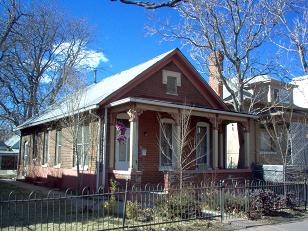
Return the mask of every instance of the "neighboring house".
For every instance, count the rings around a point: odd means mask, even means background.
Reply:
[[[130,179],[131,184],[169,184],[170,176],[176,168],[177,148],[169,148],[176,146],[173,136],[181,131],[179,119],[184,111],[191,111],[190,126],[193,132],[189,135],[199,146],[192,155],[191,164],[186,172],[194,176],[194,180],[203,181],[216,179],[237,178],[250,178],[251,174],[250,165],[255,162],[255,116],[231,111],[209,86],[192,65],[179,50],[175,49],[137,66],[104,79],[100,82],[89,86],[81,93],[77,111],[92,118],[85,121],[78,133],[78,152],[83,160],[81,166],[84,185],[88,185],[92,188],[107,185],[111,178],[118,180]],[[69,126],[63,126],[62,120],[71,115],[64,105],[71,99],[67,97],[62,103],[52,106],[38,116],[30,119],[18,127],[21,133],[21,149],[18,168],[18,175],[64,188],[76,188],[77,171],[73,153],[73,144],[69,140]],[[226,126],[231,123],[240,123],[245,127],[244,158],[245,162],[241,169],[227,169],[226,146],[227,141]],[[123,133],[127,139],[119,137]]]
[[[256,163],[264,165],[282,165],[284,163],[290,166],[297,166],[304,167],[308,166],[308,109],[302,107],[307,107],[307,92],[303,83],[306,83],[306,89],[308,86],[308,79],[296,78],[293,83],[286,83],[266,75],[264,76],[259,76],[249,81],[245,88],[244,95],[244,107],[247,112],[258,115],[260,123],[256,128]],[[227,160],[228,166],[236,167],[238,155],[238,139],[229,139],[227,145]],[[276,139],[276,142],[272,139],[274,132],[271,132],[274,126],[278,126],[279,122],[281,124],[278,130],[287,134],[280,140]],[[237,126],[233,124],[227,127],[228,135],[235,138],[237,134]],[[223,98],[226,103],[232,104],[232,99],[230,93],[223,87]],[[286,120],[278,122],[273,125],[274,117],[276,117],[276,121],[280,119]],[[235,79],[231,79],[229,85],[236,84]],[[288,152],[289,157],[283,156],[284,149]],[[269,167],[275,169],[278,167]],[[266,127],[264,123],[268,123]]]
[[[298,86],[294,89],[293,98],[294,96],[294,104],[300,107],[307,108],[308,108],[308,75],[303,76],[297,77],[292,79],[293,83]]]
[[[19,151],[19,145],[20,137],[17,135],[13,135],[11,138],[4,142],[0,142],[0,170],[16,170],[17,168],[17,162]]]

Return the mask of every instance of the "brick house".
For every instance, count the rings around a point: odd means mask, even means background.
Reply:
[[[194,180],[202,180],[251,177],[251,165],[255,160],[255,116],[231,111],[178,49],[175,49],[137,66],[104,79],[98,83],[88,86],[82,94],[83,99],[79,106],[79,112],[91,118],[85,121],[78,134],[78,148],[83,160],[82,170],[83,184],[95,188],[107,185],[111,178],[118,180],[130,179],[132,184],[146,184],[169,183],[171,175],[175,169],[177,150],[167,146],[171,144],[175,146],[173,137],[181,131],[179,119],[184,111],[190,111],[190,121],[189,126],[193,131],[190,135],[198,146],[193,154],[191,167],[184,171],[194,176]],[[59,110],[60,104],[49,108],[38,116],[30,119],[18,127],[21,132],[21,149],[19,158],[18,169],[19,176],[32,180],[63,188],[75,188],[77,175],[73,152],[73,147],[70,138],[69,126],[63,126],[61,122],[68,115]],[[226,126],[230,123],[241,123],[245,128],[244,158],[245,162],[241,169],[226,169]],[[126,140],[120,142],[118,129],[122,125]],[[212,69],[215,73],[215,64]]]

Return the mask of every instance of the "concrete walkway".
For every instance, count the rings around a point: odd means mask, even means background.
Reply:
[[[256,227],[246,228],[247,229],[242,229],[240,230],[257,231],[307,231],[308,229],[308,218],[304,218],[306,219],[299,221],[295,221],[283,224],[268,225],[264,225]]]

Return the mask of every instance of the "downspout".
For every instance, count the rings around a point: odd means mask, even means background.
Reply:
[[[100,159],[101,143],[101,117],[96,114],[92,113],[92,110],[90,110],[90,114],[97,118],[98,118],[98,130],[97,135],[98,139],[97,146],[97,154],[96,167],[97,171],[96,178],[96,192],[98,192],[99,187],[99,183],[100,167]]]
[[[22,153],[22,134],[20,130],[19,148],[19,152],[17,162],[17,179],[21,178],[22,174],[20,174],[21,163],[22,159],[21,157]],[[24,153],[24,150],[23,151]],[[22,167],[23,169],[23,166]]]
[[[102,178],[102,185],[103,189],[105,189],[105,185],[106,171],[106,159],[107,143],[107,133],[108,117],[108,108],[106,105],[104,113],[104,119],[103,142],[103,161]]]

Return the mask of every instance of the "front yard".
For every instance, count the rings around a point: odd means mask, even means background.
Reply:
[[[180,192],[174,196],[163,193],[148,192],[140,191],[129,191],[127,195],[128,200],[126,207],[124,227],[129,230],[163,230],[167,231],[210,230],[234,230],[251,226],[281,223],[303,219],[307,215],[304,211],[296,209],[287,209],[271,211],[267,216],[263,215],[256,220],[248,220],[244,212],[245,203],[239,201],[238,198],[234,199],[235,194],[230,194],[229,188],[224,194],[225,198],[224,220],[221,224],[219,202],[216,195],[220,195],[218,189],[206,188],[198,188],[191,191]],[[44,191],[32,194],[29,201],[29,195],[36,186],[22,184],[18,185],[13,185],[14,182],[0,180],[0,195],[2,195],[2,200],[0,203],[0,227],[4,230],[14,229],[15,230],[22,230],[24,226],[31,230],[109,230],[122,228],[123,224],[124,192],[112,191],[108,193],[100,194],[82,195],[64,194],[64,192],[57,192],[47,195],[48,188]],[[10,202],[8,196],[12,190],[14,192],[10,198]],[[199,206],[206,204],[207,210]],[[240,193],[239,189],[235,189],[237,193]],[[206,190],[212,190],[207,193]]]

